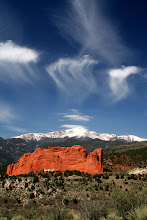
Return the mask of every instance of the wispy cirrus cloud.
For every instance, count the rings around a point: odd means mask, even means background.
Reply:
[[[81,125],[69,124],[69,121],[80,121],[80,122],[85,124],[86,121],[86,123],[90,121],[91,121],[92,117],[84,114],[82,113],[77,109],[68,109],[68,112],[70,113],[61,113],[62,116],[63,114],[62,119],[63,119],[62,121],[68,120],[67,124],[68,122],[68,124],[61,125],[60,127],[67,128],[75,128],[80,127],[85,128],[85,126]]]
[[[78,127],[82,128],[85,128],[85,126],[79,125],[75,125],[67,124],[63,124],[65,125],[61,125],[60,127],[69,129],[76,128],[80,128]]]
[[[115,25],[111,23],[110,19],[104,14],[101,8],[100,0],[75,0],[73,1],[69,1],[69,6],[66,14],[62,16],[57,17],[56,22],[64,37],[69,37],[81,45],[81,49],[86,51],[89,50],[103,59],[108,62],[113,64],[120,63],[126,59],[131,53],[129,49],[125,46]]]
[[[127,82],[128,77],[132,74],[136,74],[140,72],[141,70],[142,69],[136,66],[127,66],[129,67],[122,66],[121,68],[113,69],[112,69],[108,71],[109,79],[109,84],[112,94],[112,95],[115,99],[115,101],[118,101],[124,98],[129,94],[130,90],[129,86]]]
[[[8,125],[4,127],[8,129],[8,130],[21,133],[28,132],[28,130],[26,130],[26,129],[13,126]]]
[[[8,123],[15,119],[16,117],[16,116],[10,107],[10,106],[4,104],[0,104],[0,122],[4,123]]]
[[[98,63],[96,60],[87,55],[82,56],[84,57],[78,58],[62,58],[60,59],[56,62],[51,64],[46,67],[46,70],[55,82],[58,87],[62,92],[66,93],[67,96],[71,96],[75,99],[77,100],[81,100],[87,97],[89,94],[98,92],[97,91],[97,84],[96,82],[92,71],[94,66]]]
[[[101,0],[76,0],[72,1],[69,1],[68,10],[64,15],[60,16],[56,16],[56,23],[57,27],[61,30],[62,35],[68,39],[71,39],[80,44],[79,50],[81,53],[85,53],[89,52],[103,62],[100,72],[98,68],[96,74],[93,74],[93,70],[87,68],[87,77],[85,73],[85,68],[81,67],[81,60],[79,65],[74,65],[78,63],[78,59],[75,63],[75,59],[59,59],[56,63],[52,64],[46,68],[49,74],[54,80],[60,89],[66,91],[66,94],[71,94],[76,97],[76,101],[78,98],[78,94],[82,95],[82,90],[85,94],[83,99],[87,97],[87,95],[94,93],[101,96],[109,97],[114,100],[118,101],[126,97],[129,93],[129,88],[127,83],[127,79],[130,75],[134,73],[138,73],[139,69],[133,69],[133,67],[129,67],[122,70],[114,67],[120,65],[121,65],[125,62],[128,62],[128,57],[132,56],[132,52],[125,44],[121,38],[120,31],[111,21],[106,14],[102,9]],[[113,68],[108,72],[109,78],[107,76],[106,70],[107,66],[113,66]],[[111,90],[112,94],[108,93],[108,89],[107,87],[108,83]],[[72,66],[78,66],[75,68],[69,68]],[[89,58],[93,60],[93,59],[87,56],[87,62]],[[95,61],[92,65],[96,65],[96,59]],[[78,80],[77,75],[79,78]]]
[[[73,121],[90,121],[91,117],[86,115],[76,114],[68,114],[63,116],[65,117],[63,118],[66,118]]]
[[[6,104],[0,104],[0,121],[1,127],[3,127],[10,131],[21,132],[27,132],[27,130],[26,129],[11,125],[14,123],[15,120],[15,123],[18,118],[18,116],[10,106]]]
[[[36,76],[35,72],[36,72],[35,66],[34,66],[36,62],[37,63],[40,54],[35,50],[22,46],[20,46],[11,41],[7,41],[5,42],[1,42],[0,45],[0,80],[2,81],[9,82],[9,78],[10,79],[16,82],[18,81],[19,83],[26,82],[31,83],[32,81]]]

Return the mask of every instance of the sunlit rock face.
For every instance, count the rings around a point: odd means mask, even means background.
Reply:
[[[102,162],[102,148],[95,149],[92,153],[87,154],[87,152],[85,148],[79,145],[74,145],[76,146],[64,148],[66,147],[53,147],[49,146],[48,149],[42,148],[37,148],[33,153],[29,153],[25,154],[21,157],[17,163],[10,164],[7,168],[7,175],[13,175],[26,174],[30,172],[33,172],[43,170],[53,170],[57,171],[76,170],[91,174],[96,174],[103,173]]]

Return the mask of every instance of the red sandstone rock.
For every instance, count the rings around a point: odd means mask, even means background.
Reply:
[[[133,169],[133,167],[131,166],[125,166],[118,164],[117,165],[112,167],[113,169],[117,169],[121,170],[126,171]]]
[[[54,169],[55,171],[76,170],[90,174],[94,174],[103,173],[102,162],[102,149],[100,148],[95,150],[87,155],[87,152],[85,148],[79,145],[74,145],[76,146],[66,148],[64,147],[48,147],[48,149],[42,148],[37,148],[33,153],[29,153],[25,154],[21,157],[17,163],[8,165],[7,170],[7,175],[11,175],[28,174],[26,173],[47,169]]]

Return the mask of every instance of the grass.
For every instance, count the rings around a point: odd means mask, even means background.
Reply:
[[[138,207],[128,213],[127,219],[130,220],[147,220],[147,205],[143,205],[143,206]]]
[[[145,208],[147,203],[147,190],[146,192],[147,185],[146,176],[130,176],[126,173],[110,174],[109,173],[102,175],[91,175],[77,172],[66,172],[65,177],[63,172],[46,173],[42,172],[39,173],[38,179],[29,174],[24,176],[8,177],[2,177],[0,181],[0,218],[13,219],[36,219],[45,220],[50,219],[54,220],[61,219],[90,220],[109,219],[107,220],[124,219],[133,220],[133,216],[135,216],[136,220],[144,220],[142,216],[145,216],[146,210]],[[137,219],[137,215],[142,217]],[[34,181],[35,178],[38,181]]]

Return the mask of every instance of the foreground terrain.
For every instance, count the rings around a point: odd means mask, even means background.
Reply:
[[[1,176],[0,185],[0,217],[4,219],[78,219],[86,219],[84,220],[97,219],[147,219],[145,218],[130,217],[131,215],[135,216],[136,211],[147,217],[147,175],[141,175],[137,176],[128,174],[120,171],[115,174],[110,173],[108,174],[95,175],[85,174],[78,171],[52,172],[47,172],[41,171],[36,173],[30,173],[27,175],[7,177],[9,176]]]
[[[102,164],[104,169],[104,174],[96,175],[85,174],[78,171],[67,171],[63,172],[59,171],[49,172],[40,171],[35,173],[30,173],[26,175],[14,176],[6,176],[7,165],[0,165],[0,220],[14,219],[12,220],[20,219],[35,219],[45,220],[49,219],[62,220],[70,219],[85,220],[105,220],[103,219],[112,220],[147,220],[147,176],[145,173],[141,175],[129,175],[130,170],[138,167],[146,169],[147,161],[146,155],[147,151],[147,142],[141,142],[115,146],[107,148],[104,152]]]

